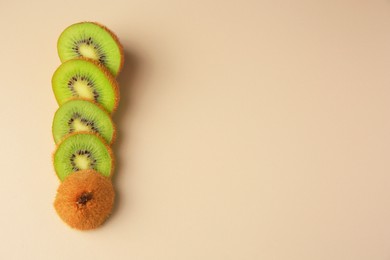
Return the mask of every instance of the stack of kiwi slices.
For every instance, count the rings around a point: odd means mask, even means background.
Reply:
[[[56,146],[53,156],[54,169],[61,183],[57,191],[54,206],[61,219],[73,228],[84,230],[93,229],[101,225],[111,213],[114,202],[115,194],[111,179],[114,169],[114,157],[111,147],[115,140],[115,128],[111,115],[116,110],[119,99],[119,91],[116,79],[123,65],[123,49],[116,36],[104,26],[94,22],[82,22],[71,25],[63,31],[58,40],[58,53],[62,63],[55,72],[52,78],[52,88],[59,107],[54,116],[52,128],[53,136]]]

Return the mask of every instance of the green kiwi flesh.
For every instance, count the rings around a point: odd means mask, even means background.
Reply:
[[[116,80],[102,67],[89,60],[81,59],[74,59],[63,63],[59,67],[55,72],[52,78],[52,86],[54,94],[59,105],[63,104],[67,101],[73,98],[80,98],[93,101],[102,105],[108,112],[112,113],[116,108],[118,103],[119,97],[118,89]]]
[[[86,57],[97,61],[108,68],[112,75],[117,76],[119,73],[123,64],[123,49],[116,36],[109,30],[105,27],[96,23],[90,22],[82,22],[71,25],[63,31],[58,40],[57,46],[59,57],[62,62],[78,57]]]
[[[58,144],[57,148],[53,156],[54,167],[58,178],[62,181],[70,174],[77,171],[91,169],[100,173],[106,177],[112,176],[114,163],[113,154],[111,150],[98,135],[89,133],[78,133],[76,134],[71,134]]]
[[[84,132],[91,132],[99,134],[108,144],[112,144],[115,134],[115,129],[112,120],[108,113],[97,105],[87,100],[75,99],[67,102],[60,106],[56,112],[53,120],[52,131],[54,140],[57,145],[65,136],[71,133]]]

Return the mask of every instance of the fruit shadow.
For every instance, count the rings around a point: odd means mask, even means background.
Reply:
[[[120,99],[117,110],[113,116],[113,120],[116,127],[116,140],[112,147],[115,158],[115,172],[112,180],[116,191],[115,204],[111,215],[116,215],[117,211],[120,209],[122,201],[118,183],[119,183],[122,175],[122,161],[127,157],[121,153],[123,141],[129,138],[129,131],[126,132],[126,126],[131,117],[132,105],[136,102],[134,102],[137,86],[136,82],[140,69],[140,59],[135,53],[125,50],[124,53],[124,65],[117,79],[119,85]]]

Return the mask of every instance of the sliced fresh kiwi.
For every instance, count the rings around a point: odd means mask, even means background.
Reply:
[[[85,170],[76,172],[65,179],[59,186],[54,203],[54,207],[61,219],[73,228],[81,230],[87,230],[99,227],[107,218],[110,214],[114,205],[115,193],[111,180],[92,170]]]
[[[118,75],[123,65],[123,49],[116,35],[105,27],[97,23],[91,22],[82,22],[71,25],[63,31],[58,40],[57,47],[59,56],[62,62],[78,57],[86,57],[97,61],[109,69],[109,70],[114,76]]]
[[[108,144],[112,144],[115,136],[115,129],[111,118],[107,112],[96,104],[86,100],[78,99],[74,99],[65,103],[59,107],[55,114],[52,127],[53,136],[56,144],[63,139],[63,137],[71,133],[84,132],[92,132],[97,133],[102,137],[103,137]]]
[[[62,141],[58,145],[56,150],[53,155],[54,167],[58,177],[62,181],[69,175],[76,171],[90,169],[96,170],[106,177],[111,177],[114,166],[114,159],[113,154],[109,146],[105,144],[104,140],[96,134],[85,132],[80,133],[74,133],[69,135]]]
[[[72,98],[77,97],[93,101],[102,105],[107,111],[111,113],[116,109],[119,99],[119,93],[117,83],[115,79],[105,68],[92,61],[81,58],[70,60],[61,64],[52,77],[52,88],[59,105],[61,105]]]

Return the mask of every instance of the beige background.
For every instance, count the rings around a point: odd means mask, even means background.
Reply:
[[[350,0],[210,1],[150,0],[70,1],[48,1],[0,1],[1,58],[0,133],[2,137],[0,152],[0,259],[110,259],[171,260],[216,259],[335,260],[390,260],[390,122],[390,0]],[[54,147],[51,132],[52,119],[57,106],[50,85],[51,75],[60,63],[56,51],[56,40],[63,29],[73,23],[84,20],[100,21],[117,33],[125,47],[127,62],[120,78],[122,100],[115,118],[120,132],[115,151],[119,161],[114,182],[118,193],[117,209],[105,226],[93,232],[78,232],[64,225],[53,210],[52,203],[59,183],[52,168],[51,157]]]

